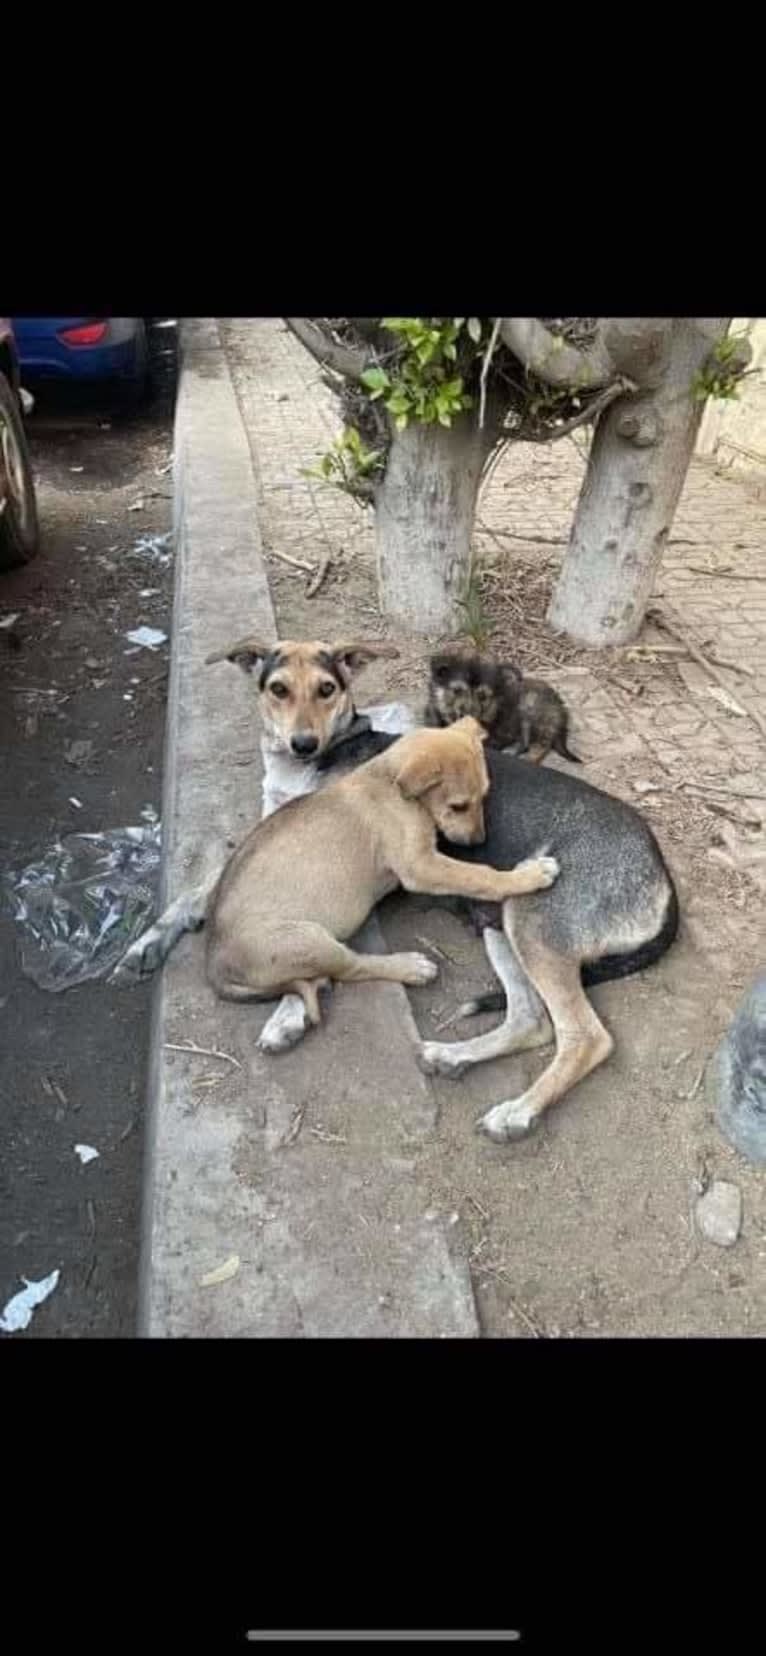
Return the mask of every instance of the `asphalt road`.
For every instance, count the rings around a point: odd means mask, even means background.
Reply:
[[[4,868],[18,868],[41,855],[62,835],[139,824],[146,805],[159,811],[169,645],[132,652],[124,633],[144,624],[170,634],[172,563],[140,554],[138,540],[170,530],[172,515],[171,449],[177,330],[157,326],[151,330],[155,383],[151,400],[139,414],[121,415],[107,400],[41,393],[28,426],[43,536],[41,554],[25,569],[0,576],[0,617],[18,611],[12,637],[0,630],[0,857]],[[56,994],[37,988],[19,969],[17,924],[0,902],[0,1310],[26,1279],[38,1280],[60,1269],[58,1286],[20,1337],[130,1337],[135,1333],[144,1103],[151,987],[121,990],[93,981]],[[74,1144],[93,1146],[99,1157],[82,1166]]]

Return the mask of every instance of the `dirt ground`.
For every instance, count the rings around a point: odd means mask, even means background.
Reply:
[[[19,612],[14,650],[0,632],[0,838],[3,866],[21,867],[65,834],[140,823],[143,807],[160,808],[168,646],[132,654],[123,634],[144,623],[170,633],[172,562],[161,563],[135,553],[138,538],[168,532],[172,519],[171,441],[176,359],[175,328],[151,329],[155,392],[146,408],[132,417],[118,414],[106,399],[42,391],[28,425],[42,530],[42,552],[27,568],[0,576],[0,615]],[[36,1280],[60,1268],[59,1287],[36,1313],[25,1337],[132,1336],[135,1324],[143,1115],[151,986],[128,994],[96,981],[54,995],[39,989],[19,971],[16,924],[0,911],[0,1000],[4,1035],[0,1055],[0,1305],[21,1287],[21,1276]],[[74,1152],[75,1142],[94,1146],[100,1158],[83,1167]]]
[[[543,618],[582,472],[582,455],[561,444],[542,453],[518,449],[502,461],[481,501],[476,545],[486,646],[547,677],[563,692],[572,711],[572,744],[585,760],[584,776],[645,810],[678,881],[683,917],[680,939],[661,963],[643,975],[593,990],[593,1001],[617,1041],[613,1057],[554,1110],[531,1140],[502,1148],[473,1133],[474,1120],[491,1104],[518,1096],[551,1057],[548,1049],[487,1064],[454,1082],[437,1081],[441,1124],[420,1159],[434,1206],[451,1217],[468,1250],[483,1330],[488,1337],[766,1334],[766,1183],[717,1133],[706,1085],[707,1062],[748,981],[763,961],[760,875],[747,847],[762,840],[764,739],[751,720],[707,695],[706,676],[654,626],[643,635],[660,649],[587,653],[551,637]],[[337,410],[306,355],[278,323],[228,322],[221,324],[259,481],[264,542],[280,632],[290,637],[390,636],[376,608],[371,522],[354,504],[302,476],[337,430]],[[658,597],[672,601],[708,648],[744,664],[730,692],[764,698],[766,606],[762,497],[757,489],[694,464],[677,518]],[[479,941],[450,916],[396,897],[383,906],[381,918],[392,947],[431,945],[442,967],[438,983],[410,996],[418,1026],[427,1039],[460,1002],[493,981]],[[396,636],[401,660],[373,668],[360,683],[358,702],[402,698],[422,706],[428,640]],[[726,1252],[700,1239],[694,1221],[694,1200],[713,1177],[733,1179],[742,1190],[744,1217],[740,1239]],[[317,596],[307,597],[307,577],[279,554],[313,563],[333,559]],[[451,1027],[441,1038],[458,1039],[492,1025],[490,1018]],[[715,582],[732,567],[754,587]],[[331,1020],[316,1039],[331,1039]]]

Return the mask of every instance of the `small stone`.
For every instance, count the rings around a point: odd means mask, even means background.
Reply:
[[[737,1241],[742,1223],[742,1199],[739,1187],[728,1181],[714,1180],[696,1204],[696,1220],[701,1235],[707,1240],[721,1247],[730,1247]]]

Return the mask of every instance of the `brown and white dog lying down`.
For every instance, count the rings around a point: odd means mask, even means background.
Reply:
[[[333,982],[357,982],[380,979],[420,985],[437,976],[437,966],[423,954],[359,954],[346,946],[381,899],[398,888],[436,896],[456,896],[494,903],[550,887],[558,871],[554,858],[543,854],[525,859],[515,869],[499,872],[482,863],[462,864],[436,850],[437,831],[452,846],[472,846],[484,843],[484,802],[489,785],[482,747],[487,735],[476,721],[468,717],[443,730],[419,730],[396,741],[386,751],[320,791],[287,804],[253,829],[230,859],[212,897],[206,919],[207,978],[222,999],[249,1000],[299,994],[311,1024],[320,1023],[319,990]]]
[[[263,771],[261,820],[290,800],[313,793],[386,748],[394,736],[407,733],[416,723],[408,708],[398,703],[356,710],[352,683],[371,661],[398,658],[396,647],[369,641],[340,642],[280,640],[269,645],[250,634],[207,656],[206,665],[229,662],[255,681]],[[113,975],[116,982],[130,982],[149,976],[159,967],[183,934],[203,926],[210,897],[230,854],[223,834],[203,846],[200,877],[166,908],[156,922],[129,949]],[[282,1052],[302,1038],[308,1026],[303,999],[293,994],[285,996],[260,1033],[260,1050],[272,1053]]]

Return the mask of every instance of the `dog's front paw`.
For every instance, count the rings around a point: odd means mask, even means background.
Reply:
[[[538,1118],[523,1098],[515,1101],[504,1102],[494,1107],[476,1122],[476,1130],[484,1134],[496,1142],[505,1142],[527,1136],[533,1130]]]
[[[517,890],[531,892],[550,887],[556,879],[560,871],[558,863],[554,857],[547,855],[543,855],[538,857],[527,859],[516,866],[514,874],[521,877],[524,885],[517,885]]]
[[[118,963],[111,975],[110,982],[122,985],[131,985],[144,980],[153,974],[163,963],[166,953],[162,932],[156,927],[152,927],[139,937]]]
[[[418,1063],[423,1072],[430,1075],[439,1075],[457,1080],[464,1072],[467,1066],[456,1053],[456,1046],[448,1043],[423,1042],[418,1053]]]
[[[401,957],[402,967],[402,973],[401,982],[411,986],[421,986],[432,982],[438,975],[439,969],[435,962],[423,954],[415,952],[405,954]]]

